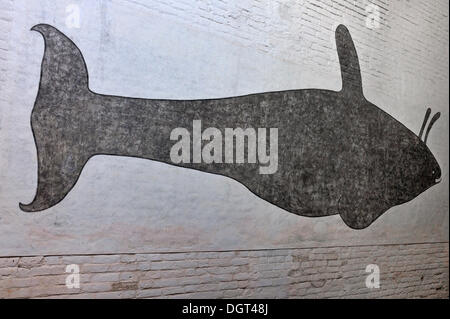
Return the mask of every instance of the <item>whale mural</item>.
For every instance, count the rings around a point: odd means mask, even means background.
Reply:
[[[427,126],[431,110],[427,110],[418,136],[364,97],[358,57],[353,41],[347,28],[339,24],[335,34],[342,79],[342,89],[338,91],[315,89],[304,89],[262,93],[218,99],[178,100],[133,98],[95,93],[89,89],[87,66],[79,49],[68,37],[50,25],[38,24],[31,29],[42,34],[45,44],[38,94],[31,115],[31,125],[38,155],[38,178],[36,194],[31,204],[18,204],[22,210],[28,212],[42,211],[58,204],[72,190],[89,158],[100,154],[143,158],[209,173],[223,175],[238,181],[259,197],[293,214],[311,217],[320,217],[339,214],[347,225],[354,229],[366,228],[391,207],[410,201],[429,188],[439,183],[441,176],[440,166],[426,144],[431,128],[439,117],[439,113],[435,114]],[[175,141],[170,138],[172,129],[190,127],[199,120],[204,127],[214,128],[223,134],[227,128],[277,128],[277,169],[262,175],[260,157],[254,161],[232,163],[220,159],[227,154],[220,154],[219,159],[212,162],[188,160],[175,163],[170,156]],[[231,150],[236,154],[235,144]]]

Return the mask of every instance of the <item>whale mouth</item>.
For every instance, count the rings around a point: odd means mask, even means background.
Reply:
[[[440,183],[442,181],[442,177],[438,177],[440,178],[436,178],[435,181],[436,184]]]

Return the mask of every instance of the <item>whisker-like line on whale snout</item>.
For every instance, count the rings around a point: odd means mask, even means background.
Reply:
[[[424,142],[426,145],[429,133],[430,132],[432,127],[436,121],[440,118],[440,112],[437,112],[431,119],[429,124],[425,135]]]
[[[423,132],[427,123],[429,117],[431,113],[431,108],[427,108],[422,125],[420,131],[419,136],[418,134],[419,139],[422,139]]]

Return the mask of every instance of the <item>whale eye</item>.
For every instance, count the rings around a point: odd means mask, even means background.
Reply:
[[[436,169],[433,169],[431,173],[432,174],[431,177],[432,178],[434,179],[435,183],[439,183],[441,180],[441,175],[440,170]]]

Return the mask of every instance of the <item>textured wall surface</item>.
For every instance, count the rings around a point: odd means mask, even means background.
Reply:
[[[448,243],[425,244],[292,249],[230,251],[226,252],[204,252],[137,254],[14,257],[0,258],[0,297],[7,298],[39,297],[46,298],[208,298],[449,298]],[[380,269],[380,288],[368,289],[365,284],[367,264],[377,263]],[[80,272],[80,287],[71,289],[66,287],[66,264],[79,264]]]
[[[449,106],[448,1],[282,0],[209,1],[171,0],[51,1],[0,0],[0,257],[0,297],[32,297],[74,294],[81,296],[140,297],[183,294],[206,296],[293,297],[309,296],[324,297],[353,296],[382,297],[448,297],[448,233],[449,229],[448,184]],[[410,202],[391,209],[365,230],[351,230],[336,216],[313,218],[292,215],[256,197],[240,184],[230,179],[141,159],[110,156],[97,156],[89,160],[73,190],[61,203],[47,211],[27,214],[19,210],[19,202],[28,203],[33,199],[37,180],[37,156],[30,125],[30,115],[37,92],[44,45],[41,35],[29,29],[39,23],[48,23],[58,28],[73,40],[83,53],[89,73],[89,87],[98,93],[147,98],[193,99],[224,97],[270,91],[310,88],[340,90],[341,78],[334,37],[336,26],[344,23],[351,32],[360,60],[365,97],[418,134],[427,107],[442,114],[429,136],[428,146],[441,166],[443,181]],[[82,283],[80,291],[67,291],[64,285],[64,264],[80,263]],[[375,259],[380,263],[381,289],[371,291],[364,287],[365,267]],[[376,4],[380,14],[379,28],[367,28],[367,4]],[[71,3],[79,7],[79,26],[73,24]],[[337,257],[315,262],[315,252]],[[156,271],[150,266],[174,268]]]

